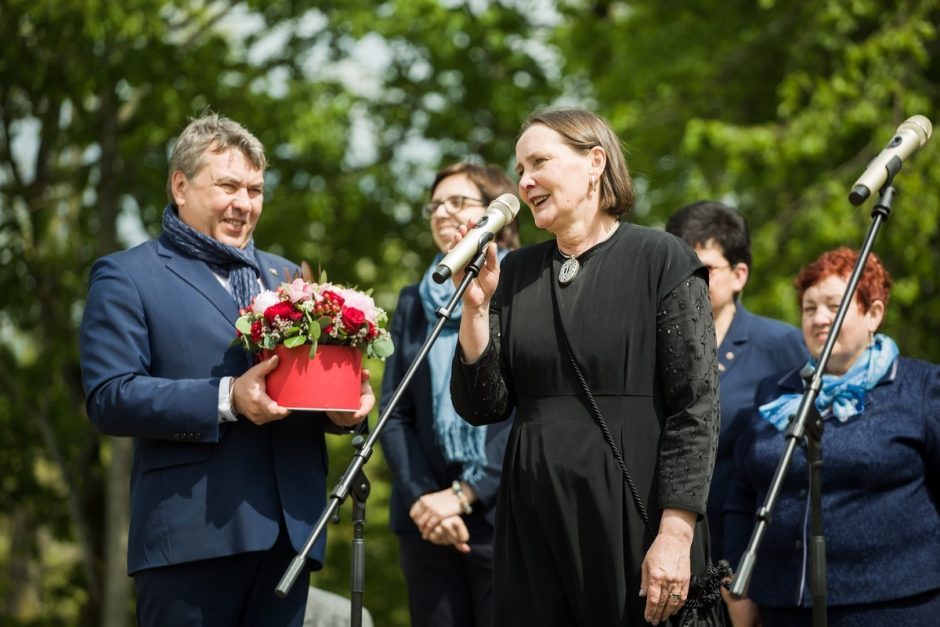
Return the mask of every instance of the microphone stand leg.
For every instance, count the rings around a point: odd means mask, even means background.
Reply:
[[[812,601],[812,627],[826,627],[827,621],[826,607],[827,597],[825,542],[822,517],[822,505],[821,472],[823,463],[821,442],[823,429],[823,421],[814,407],[807,421],[806,437],[809,472],[811,519],[811,532],[809,540],[810,586]]]
[[[362,627],[364,586],[365,556],[364,537],[364,525],[366,517],[366,500],[371,489],[370,481],[360,469],[355,478],[351,492],[353,499],[352,517],[353,527],[353,538],[351,550],[350,576],[351,606],[350,627]]]

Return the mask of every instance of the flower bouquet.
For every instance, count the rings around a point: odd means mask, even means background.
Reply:
[[[283,283],[275,290],[265,290],[257,295],[248,309],[242,311],[236,322],[237,336],[235,342],[250,351],[261,352],[263,359],[276,354],[280,359],[278,366],[266,377],[267,394],[282,406],[297,409],[319,409],[356,410],[359,406],[362,355],[382,359],[392,354],[393,346],[390,335],[386,329],[387,315],[367,293],[327,282],[315,283],[298,278],[289,283]]]

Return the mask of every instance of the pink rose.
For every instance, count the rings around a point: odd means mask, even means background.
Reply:
[[[289,298],[292,303],[296,303],[303,300],[309,300],[313,294],[313,287],[302,279],[298,278],[293,281],[288,287]]]

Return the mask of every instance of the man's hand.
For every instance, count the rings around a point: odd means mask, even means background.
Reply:
[[[331,421],[342,427],[353,427],[359,424],[364,420],[375,405],[375,397],[372,389],[368,382],[370,378],[370,371],[366,369],[362,369],[361,374],[361,383],[360,406],[358,410],[354,412],[328,411],[325,412]]]
[[[284,418],[291,413],[291,409],[283,408],[267,395],[266,390],[265,376],[277,366],[278,358],[276,355],[254,366],[240,376],[233,379],[231,383],[232,409],[235,414],[244,416],[254,423],[259,425]]]

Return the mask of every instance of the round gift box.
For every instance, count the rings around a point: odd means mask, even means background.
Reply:
[[[266,359],[273,355],[279,356],[279,364],[266,378],[267,394],[280,405],[291,409],[355,411],[359,409],[360,401],[362,355],[358,349],[345,346],[319,345],[313,358],[309,356],[310,344],[290,348],[278,344],[273,351],[263,351],[262,356]]]

